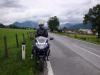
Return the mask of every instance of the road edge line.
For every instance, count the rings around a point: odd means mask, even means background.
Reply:
[[[53,70],[51,66],[51,65],[50,61],[47,61],[47,63],[48,75],[54,75]]]

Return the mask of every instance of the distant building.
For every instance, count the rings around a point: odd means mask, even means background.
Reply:
[[[92,34],[94,33],[90,30],[92,29],[79,29],[80,34],[81,33],[88,34]]]

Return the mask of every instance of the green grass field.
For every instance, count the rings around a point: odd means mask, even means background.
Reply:
[[[78,34],[74,34],[62,33],[56,33],[58,34],[65,35],[69,37],[81,40],[89,42],[96,44],[100,44],[100,39],[97,39],[97,36],[93,35],[86,35]]]
[[[33,37],[34,35],[34,30],[30,30],[18,29],[0,29],[0,75],[37,75],[38,71],[37,73],[36,65],[35,61],[30,59],[31,52],[32,46],[32,42],[29,38],[29,32],[33,32]],[[24,33],[25,34],[26,44],[26,59],[22,61],[21,58],[21,46],[23,38],[22,34]],[[8,53],[9,57],[7,58],[4,57],[4,42],[3,37],[5,36],[7,37]],[[19,42],[20,47],[18,49],[16,46],[16,40],[15,36],[17,32],[18,36]]]

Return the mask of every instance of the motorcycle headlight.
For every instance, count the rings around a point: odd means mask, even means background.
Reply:
[[[46,48],[47,47],[47,43],[36,43],[37,48],[42,49]]]

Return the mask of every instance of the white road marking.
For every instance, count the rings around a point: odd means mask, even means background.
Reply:
[[[71,47],[72,46],[74,46],[78,48],[81,48],[81,50],[87,51],[87,52],[96,56],[100,58],[100,55],[95,54],[95,53],[85,49],[86,48],[80,47],[82,46],[77,46],[77,45],[72,43]],[[67,46],[71,46],[68,44],[67,42],[65,45],[65,40],[64,42],[60,42],[62,43],[66,46],[66,44],[67,44],[69,45]],[[93,50],[93,48],[88,47],[88,48]],[[63,41],[63,40],[62,39],[62,41]],[[88,43],[88,42],[87,41],[87,43]]]
[[[98,55],[90,51],[89,51],[82,47],[78,46],[79,45],[72,43],[64,41],[66,40],[60,39],[62,40],[56,40],[58,41],[62,44],[70,49],[82,57],[86,60],[93,64],[95,66],[100,69],[100,55]]]
[[[51,65],[50,61],[47,61],[47,63],[48,75],[54,75]]]
[[[82,47],[75,45],[77,48],[81,48],[81,50],[87,51],[87,52],[100,58],[100,56],[90,51],[89,51]],[[73,43],[73,45],[74,45],[74,44]],[[92,48],[91,47],[91,49],[92,49]]]
[[[83,42],[88,44],[95,45],[95,46],[100,46],[99,44],[91,43],[91,42],[87,42],[88,41],[80,40],[80,39],[75,39],[76,40],[80,41],[80,42]],[[73,38],[74,39],[74,38]]]
[[[78,55],[82,56],[85,59],[94,65],[98,68],[100,69],[100,56],[90,51],[87,50],[81,47],[74,44],[73,45],[74,48],[73,49],[71,48],[73,51],[76,52]],[[74,51],[73,49],[75,49]],[[75,48],[76,48],[76,49]]]
[[[89,50],[83,47],[80,46],[72,42],[71,42],[67,40],[68,41],[64,40],[64,38],[59,37],[59,36],[57,37],[57,36],[55,36],[55,40],[58,41],[58,43],[60,43],[66,47],[68,47],[70,50],[74,51],[76,53],[95,66],[94,66],[97,67],[98,69],[100,69],[100,55],[97,54],[91,51],[89,51]],[[59,40],[56,40],[56,39],[59,39]],[[86,43],[91,44],[87,42]],[[96,46],[98,46],[97,44]],[[83,41],[83,42],[85,42]],[[66,39],[66,38],[65,39]],[[70,39],[69,40],[70,40]],[[76,39],[77,40],[77,39]],[[80,40],[79,41],[80,41]],[[80,42],[81,43],[81,42]],[[89,48],[90,49],[90,48]]]

